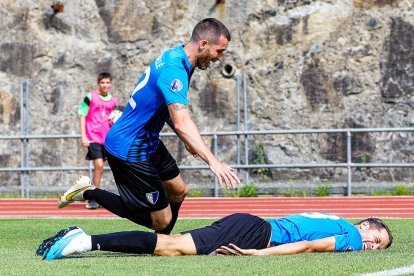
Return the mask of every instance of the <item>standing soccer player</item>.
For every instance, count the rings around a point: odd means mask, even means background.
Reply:
[[[170,233],[176,221],[180,207],[189,190],[182,178],[176,162],[159,138],[159,133],[166,122],[171,126],[193,156],[199,157],[207,163],[223,188],[233,188],[240,182],[233,169],[217,159],[203,140],[198,129],[190,117],[187,96],[191,77],[196,67],[205,71],[212,62],[222,61],[231,37],[227,28],[219,21],[213,18],[202,19],[194,28],[190,41],[185,45],[180,45],[165,52],[153,61],[138,81],[120,119],[111,129],[106,137],[105,146],[109,163],[119,192],[119,196],[100,189],[96,189],[87,177],[80,177],[68,191],[60,198],[58,207],[62,208],[74,201],[95,200],[102,206],[118,216],[126,218],[136,223],[166,234]]]
[[[93,182],[96,188],[100,188],[101,179],[104,169],[104,165],[106,158],[104,146],[105,137],[109,130],[112,124],[109,118],[110,115],[117,106],[117,99],[110,94],[109,91],[112,86],[112,76],[108,73],[104,72],[98,75],[98,90],[93,90],[87,94],[79,108],[81,141],[82,145],[89,149],[85,158],[87,160],[93,160],[94,169],[93,172]],[[89,200],[86,207],[90,209],[94,209],[98,208],[98,204],[93,200]]]

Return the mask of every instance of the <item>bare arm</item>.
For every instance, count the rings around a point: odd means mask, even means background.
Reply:
[[[254,249],[242,249],[233,244],[229,244],[228,246],[223,246],[216,250],[219,255],[287,255],[303,253],[312,252],[331,252],[335,250],[335,237],[328,237],[326,238],[320,239],[312,241],[302,241],[293,243],[285,244],[258,250]]]
[[[172,122],[173,129],[185,144],[188,151],[194,156],[198,156],[208,164],[211,170],[217,177],[221,187],[224,187],[223,179],[227,188],[234,188],[240,181],[236,175],[230,167],[220,162],[209,149],[203,140],[197,127],[191,119],[188,108],[186,105],[178,103],[173,103],[168,106],[169,111]]]
[[[175,133],[176,131],[174,125],[171,118],[169,118],[166,122]],[[199,156],[194,152],[192,152],[189,146],[184,142],[186,148],[188,152],[189,152],[194,156],[192,157],[196,158]]]
[[[90,142],[86,136],[86,117],[84,116],[80,116],[79,122],[80,120],[80,126],[81,142],[83,146],[88,147],[90,144]]]

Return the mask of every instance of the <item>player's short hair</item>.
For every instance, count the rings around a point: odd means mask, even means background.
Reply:
[[[381,219],[377,218],[368,218],[363,220],[362,220],[355,224],[355,225],[359,225],[363,223],[364,222],[368,222],[370,226],[371,227],[372,227],[379,230],[381,229],[385,229],[386,230],[389,237],[389,241],[386,247],[386,248],[390,247],[393,241],[393,236],[389,228]]]
[[[206,18],[197,23],[193,30],[192,35],[190,40],[194,42],[200,41],[200,40],[204,39],[210,42],[214,43],[218,43],[220,36],[225,36],[229,42],[231,40],[231,36],[229,31],[225,25],[217,19],[213,18]]]
[[[112,77],[110,73],[104,72],[103,72],[99,74],[98,77],[98,82],[99,82],[103,79],[110,79],[110,81],[112,81]]]

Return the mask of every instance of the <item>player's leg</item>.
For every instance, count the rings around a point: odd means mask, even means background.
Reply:
[[[172,216],[171,221],[166,228],[157,231],[157,233],[166,234],[170,234],[177,220],[178,216],[179,210],[185,198],[188,193],[188,187],[179,174],[178,176],[170,180],[163,181],[164,186],[167,193],[170,205],[171,213]]]
[[[77,184],[72,186],[61,198],[58,206],[62,208],[75,201],[90,200],[95,200],[103,207],[113,213],[121,217],[126,218],[136,223],[155,230],[163,229],[167,227],[171,220],[171,212],[167,195],[160,177],[158,171],[151,162],[147,161],[139,162],[128,162],[107,154],[108,162],[112,170],[119,193],[119,195],[100,189],[93,189],[90,185],[84,189]],[[82,176],[81,181],[89,178]],[[67,195],[70,195],[70,200],[67,200]],[[76,197],[72,195],[76,193]]]
[[[131,231],[127,232],[121,232],[108,234],[96,235],[91,235],[91,250],[96,250],[116,252],[140,254],[154,254],[164,256],[191,255],[196,255],[197,251],[193,240],[190,234],[167,235],[141,231]]]
[[[162,256],[167,256],[190,255],[197,255],[197,251],[196,246],[192,237],[189,233],[185,233],[187,234],[170,235],[158,234],[158,238],[154,252],[154,254]]]
[[[157,170],[150,161],[134,162],[130,162],[122,160],[107,153],[107,159],[112,171],[118,189],[119,195],[115,199],[114,194],[97,189],[85,193],[85,198],[95,199],[100,205],[117,215],[128,219],[134,222],[152,229],[161,229],[166,227],[171,219],[171,213],[167,196]]]
[[[93,161],[94,168],[93,172],[93,176],[92,181],[96,188],[99,188],[101,183],[101,179],[103,174],[104,168],[104,162],[103,158],[98,158],[94,160]],[[96,209],[100,207],[100,205],[94,200],[89,200],[86,206],[86,208],[91,209]]]
[[[248,214],[233,214],[223,218],[209,226],[193,230],[177,235],[168,235],[137,231],[98,235],[92,235],[92,250],[96,249],[129,253],[148,254],[153,254],[165,256],[188,255],[205,255],[214,254],[216,249],[223,245],[227,245],[233,243],[243,248],[262,249],[268,247],[271,235],[271,226],[267,221],[259,217]],[[154,244],[154,235],[157,235],[156,244]]]
[[[100,188],[101,180],[103,174],[104,168],[104,161],[102,158],[98,158],[93,161],[94,169],[93,173],[93,177],[92,179],[94,184],[96,188]]]
[[[181,177],[179,169],[176,162],[164,145],[160,140],[156,153],[151,156],[150,161],[158,171],[159,175],[162,180],[164,188],[167,194],[172,216],[171,221],[168,226],[162,229],[157,231],[157,233],[166,234],[170,234],[176,222],[181,205],[185,198],[188,193],[188,187]]]
[[[85,191],[84,195],[84,199],[90,200],[94,200],[101,206],[116,215],[120,217],[125,218],[133,222],[146,227],[152,228],[152,220],[151,216],[149,212],[142,212],[135,210],[131,210],[124,202],[121,196],[111,192],[100,189],[91,190]]]
[[[94,167],[93,176],[92,180],[96,188],[100,188],[101,181],[104,170],[105,161],[107,160],[106,153],[104,146],[99,144],[95,143],[91,144],[91,149],[90,156],[93,157],[93,163]]]
[[[94,200],[107,210],[121,217],[126,218],[138,224],[145,226],[149,228],[153,228],[153,220],[151,212],[155,211],[156,224],[161,222],[164,229],[171,219],[167,196],[156,171],[151,164],[147,162],[142,164],[128,163],[113,157],[108,160],[112,170],[120,195],[100,189],[95,188],[91,180],[85,176],[80,177],[74,183],[59,199],[58,207],[62,208],[75,201]],[[152,182],[153,178],[158,179],[158,190],[154,191],[154,189],[151,185],[147,186],[148,182]],[[144,172],[140,174],[142,168]]]
[[[95,189],[92,184],[92,182],[87,176],[81,176],[76,180],[74,185],[64,194],[63,194],[59,200],[58,207],[62,208],[75,201],[94,200],[100,204],[103,207],[116,215],[129,220],[140,225],[156,230],[165,229],[169,224],[172,218],[171,210],[168,204],[167,195],[163,196],[164,200],[162,200],[165,204],[167,206],[160,210],[150,211],[146,209],[142,209],[131,208],[127,205],[125,203],[121,196],[101,189]],[[76,192],[76,196],[71,196],[70,201],[67,197],[74,194]],[[82,183],[76,183],[80,181]]]
[[[105,155],[105,151],[104,146],[96,143],[91,143],[88,149],[87,159],[92,160],[93,160],[93,167],[94,165],[92,181],[96,188],[100,188],[101,183],[101,179],[104,171],[104,160],[106,159]],[[89,209],[95,209],[99,207],[98,202],[97,204],[95,200],[89,200],[86,206]]]
[[[54,236],[43,241],[35,254],[43,256],[47,260],[51,260],[65,257],[74,253],[79,253],[96,250],[142,254],[155,254],[164,256],[185,255],[197,255],[213,254],[218,247],[232,243],[242,248],[247,248],[262,249],[268,247],[271,235],[271,227],[268,222],[256,216],[248,214],[234,214],[223,218],[209,226],[202,228],[188,231],[188,233],[177,235],[167,235],[148,232],[138,231],[123,232],[91,236],[87,235],[80,229],[76,227],[60,231]]]
[[[165,256],[188,255],[196,255],[197,251],[193,240],[191,234],[177,235],[166,235],[140,231],[136,231],[122,232],[98,235],[88,235],[81,229],[77,227],[72,227],[59,231],[56,235],[44,240],[37,250],[35,255],[42,256],[47,260],[61,259],[76,253],[82,253],[95,250],[140,254],[153,254]]]

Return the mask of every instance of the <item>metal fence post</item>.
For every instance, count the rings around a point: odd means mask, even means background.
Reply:
[[[21,140],[20,138],[21,146],[21,169],[20,173],[21,197],[24,197],[25,193],[25,179],[24,175],[25,159],[25,141],[23,137],[25,133],[24,132],[24,94],[23,89],[24,91],[23,85],[24,87],[24,81],[21,81],[20,86],[20,116]]]
[[[27,137],[29,134],[29,88],[30,82],[27,80],[25,80],[20,82],[20,112],[21,144],[21,169],[20,173],[21,189],[21,197],[26,197],[30,196],[29,168],[29,160],[30,156],[29,147],[29,138]]]
[[[214,154],[217,158],[218,152],[218,138],[217,134],[214,134],[213,139],[214,150]],[[214,179],[214,196],[217,197],[218,197],[218,180],[216,176]]]
[[[244,111],[244,131],[246,132],[248,131],[248,127],[247,100],[247,76],[245,75],[243,75],[243,83]],[[248,151],[249,147],[248,142],[248,134],[246,134],[244,135],[245,143],[245,165],[247,165],[249,164],[248,155]],[[249,180],[249,172],[247,168],[245,171],[245,184],[247,184]]]
[[[347,194],[349,197],[352,196],[352,157],[351,138],[351,132],[349,131],[347,131],[347,171],[348,175],[347,180]]]
[[[29,158],[30,160],[30,139],[26,137],[26,159],[25,157],[26,163],[26,197],[30,197],[30,175],[29,171],[30,163]],[[26,102],[25,100],[26,106],[26,110],[25,108],[26,117],[25,115],[26,121],[26,135],[30,135],[30,112],[29,99],[30,81],[26,79],[25,84],[25,94]]]
[[[236,124],[237,122],[237,127],[236,131],[239,132],[240,132],[241,128],[240,130],[240,75],[237,76],[236,89],[236,101],[237,117]],[[237,134],[236,138],[237,140],[237,148],[236,159],[236,163],[239,167],[241,161],[240,152],[240,134]],[[238,168],[237,172],[239,173],[240,170]]]
[[[90,159],[88,164],[89,178],[92,179],[93,179],[93,167],[94,169],[93,165],[93,161],[91,160]]]

